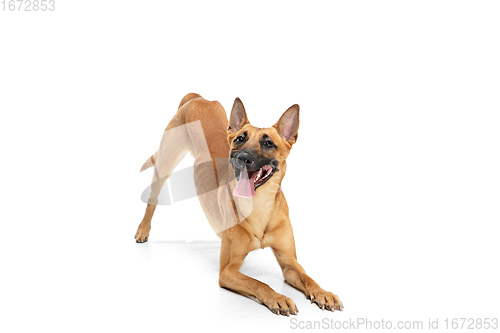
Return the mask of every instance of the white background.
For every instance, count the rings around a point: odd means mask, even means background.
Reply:
[[[0,124],[1,156],[0,327],[3,332],[171,332],[181,329],[215,329],[219,331],[281,331],[291,328],[290,318],[275,316],[262,305],[218,287],[218,258],[220,244],[212,233],[196,198],[156,209],[149,243],[135,244],[133,237],[146,209],[139,196],[152,178],[152,170],[139,174],[140,166],[157,148],[165,127],[183,96],[191,91],[221,102],[228,113],[235,97],[242,98],[253,125],[270,127],[289,106],[297,102],[301,107],[299,138],[290,155],[283,187],[290,207],[300,263],[323,288],[338,294],[345,306],[344,312],[323,312],[282,281],[281,272],[269,249],[251,252],[242,270],[295,300],[300,312],[296,320],[307,321],[328,319],[419,320],[457,318],[499,317],[499,290],[500,108],[500,5],[494,1],[424,1],[252,2],[80,1],[56,0],[55,12],[0,12]]]

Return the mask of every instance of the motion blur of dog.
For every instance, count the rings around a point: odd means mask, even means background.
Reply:
[[[240,99],[236,97],[228,123],[225,110],[218,101],[207,101],[197,94],[192,93],[183,97],[176,114],[168,125],[157,152],[146,161],[141,170],[156,166],[145,215],[134,237],[138,243],[147,242],[151,226],[151,220],[158,202],[158,196],[164,183],[184,156],[189,152],[194,158],[194,179],[199,200],[212,228],[222,238],[220,260],[219,285],[242,295],[254,298],[278,315],[297,315],[298,309],[291,299],[276,292],[266,284],[240,273],[240,269],[247,254],[255,249],[271,247],[282,270],[285,282],[304,293],[306,297],[323,309],[332,311],[344,309],[338,296],[324,290],[308,275],[297,261],[294,239],[287,204],[280,186],[286,171],[286,159],[297,140],[299,124],[299,105],[292,105],[271,128],[256,128],[250,124],[244,107]]]

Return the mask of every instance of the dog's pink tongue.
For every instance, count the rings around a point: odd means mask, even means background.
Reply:
[[[248,198],[253,198],[255,195],[254,185],[255,179],[257,176],[257,172],[252,172],[249,179],[248,173],[246,170],[242,170],[239,182],[237,183],[237,187],[233,190],[233,195],[237,197]]]

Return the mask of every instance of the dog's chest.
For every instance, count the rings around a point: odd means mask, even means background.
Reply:
[[[276,204],[275,196],[265,195],[259,196],[257,195],[253,201],[253,207],[252,212],[246,219],[250,225],[252,229],[253,233],[255,237],[260,243],[260,247],[264,247],[265,243],[264,241],[266,229],[271,221]]]

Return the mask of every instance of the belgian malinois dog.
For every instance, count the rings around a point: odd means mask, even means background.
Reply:
[[[147,242],[151,226],[151,220],[157,204],[160,191],[165,181],[187,152],[194,156],[194,177],[197,194],[209,222],[221,239],[219,285],[242,295],[255,299],[278,315],[297,315],[298,310],[294,302],[289,298],[277,293],[266,284],[240,273],[240,269],[247,254],[255,249],[271,247],[282,270],[285,282],[302,292],[322,309],[343,311],[343,305],[337,296],[324,290],[308,275],[297,261],[293,232],[290,222],[288,206],[280,186],[286,171],[286,159],[298,137],[299,119],[299,105],[294,105],[286,110],[276,124],[269,128],[256,128],[250,124],[244,107],[240,99],[236,97],[228,123],[224,108],[216,101],[207,101],[197,94],[188,94],[182,100],[176,114],[168,125],[158,151],[146,161],[141,170],[156,166],[145,215],[134,237],[138,243]]]

